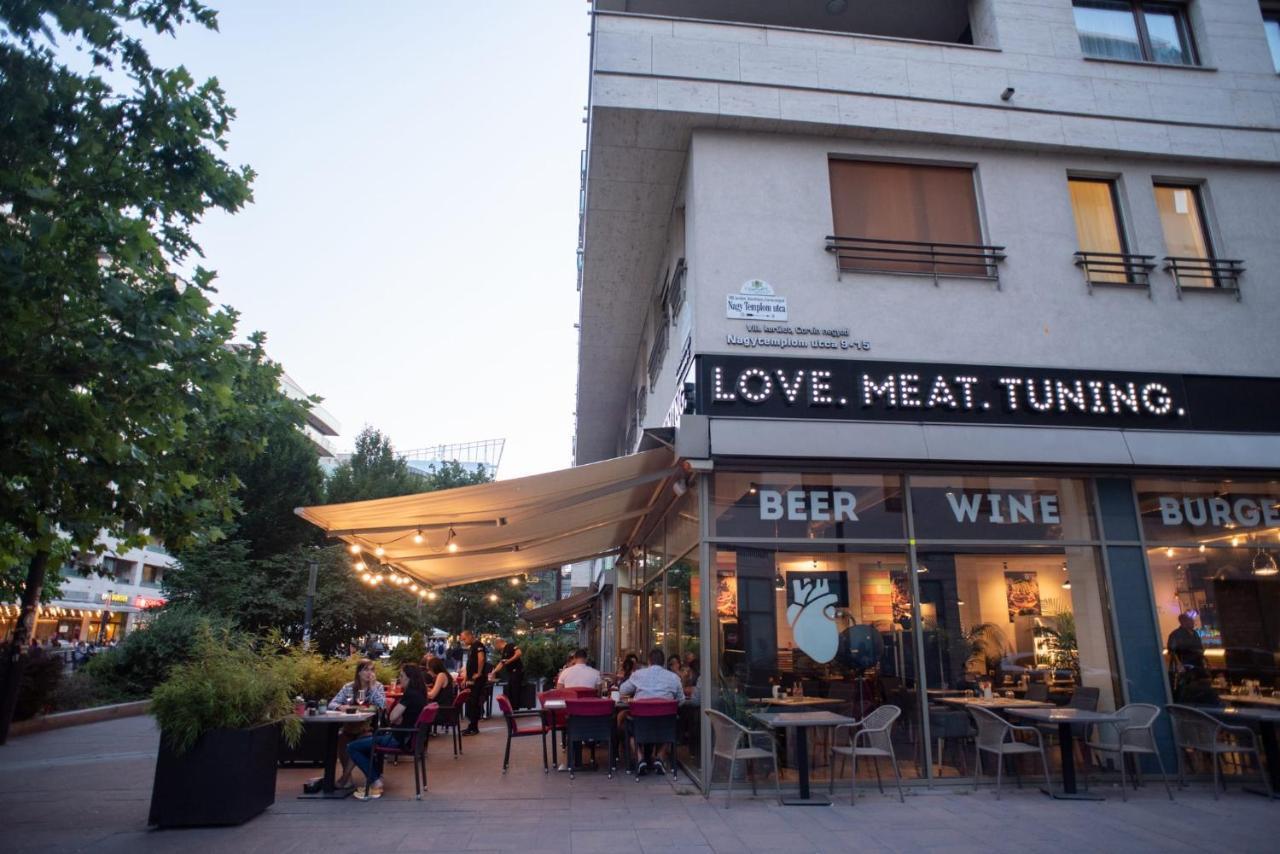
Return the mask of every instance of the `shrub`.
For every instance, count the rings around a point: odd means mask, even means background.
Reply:
[[[230,623],[188,607],[177,607],[164,609],[148,624],[131,632],[116,648],[98,653],[81,669],[100,685],[101,691],[118,699],[145,699],[166,678],[171,668],[192,659],[198,645],[207,639],[222,640],[229,638],[232,632]]]
[[[18,688],[18,695],[13,716],[13,720],[24,720],[50,709],[62,675],[63,663],[60,657],[40,655],[38,656],[25,656]]]
[[[390,661],[398,667],[407,664],[418,664],[426,653],[426,645],[423,633],[415,631],[407,641],[403,641],[392,650],[389,655]]]
[[[63,674],[52,697],[52,708],[58,712],[75,710],[113,704],[128,699],[112,691],[109,687],[100,683],[88,673],[83,671]]]
[[[343,685],[352,680],[354,673],[354,664],[341,659],[328,659],[316,653],[305,651],[299,648],[293,648],[284,661],[290,672],[290,690],[293,695],[300,695],[309,700],[328,700],[338,693]]]
[[[248,638],[228,634],[222,644],[207,636],[198,642],[194,655],[187,662],[173,666],[168,677],[153,693],[152,711],[170,747],[178,753],[186,752],[204,733],[217,729],[247,729],[274,722],[282,722],[288,742],[295,745],[301,736],[302,722],[294,715],[290,691],[293,672],[287,657],[257,652]]]
[[[522,659],[525,664],[526,677],[531,680],[544,679],[554,679],[576,647],[574,639],[552,633],[525,638],[518,645],[523,652]]]

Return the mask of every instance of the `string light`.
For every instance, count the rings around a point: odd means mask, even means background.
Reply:
[[[458,550],[458,545],[455,541],[456,534],[453,528],[450,526],[448,533],[446,544],[446,550],[451,553],[456,553]]]
[[[433,601],[437,600],[437,595],[435,591],[427,591],[427,596],[428,600]]]
[[[489,602],[494,603],[498,602],[499,598],[496,593],[490,593],[487,598],[488,598]]]
[[[386,550],[380,545],[375,548],[374,552],[376,556],[380,557],[384,555]]]
[[[349,546],[349,550],[351,554],[356,555],[360,554],[361,550],[362,550],[360,544],[353,543]]]
[[[413,536],[413,540],[415,544],[422,545],[424,538],[420,529],[415,532]]]
[[[359,572],[363,572],[367,569],[367,565],[362,561],[357,561],[353,566],[354,569]]]
[[[509,583],[513,586],[519,586],[521,582],[521,578],[517,576],[513,576],[509,579]]]
[[[419,590],[418,593],[419,598],[426,598],[428,594],[427,591]]]

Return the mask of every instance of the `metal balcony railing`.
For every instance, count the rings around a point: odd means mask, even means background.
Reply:
[[[1229,259],[1194,257],[1178,257],[1166,256],[1164,269],[1173,275],[1177,295],[1180,300],[1184,292],[1207,292],[1230,293],[1240,300],[1239,276],[1246,271],[1240,259]]]
[[[1079,251],[1074,253],[1075,265],[1083,271],[1089,293],[1096,287],[1142,288],[1146,290],[1150,299],[1150,283],[1149,274],[1156,266],[1154,256],[1125,253],[1091,252]]]
[[[993,281],[999,287],[998,264],[1006,258],[1003,246],[896,240],[862,237],[826,236],[826,251],[836,256],[838,277],[847,272],[871,272],[932,277],[936,286],[941,278],[973,278]]]

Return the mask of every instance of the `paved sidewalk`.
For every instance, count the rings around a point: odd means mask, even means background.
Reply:
[[[769,798],[738,797],[726,811],[722,792],[709,803],[690,789],[660,779],[580,773],[572,783],[565,774],[542,774],[540,746],[530,738],[514,743],[511,773],[501,775],[502,728],[490,722],[480,736],[465,739],[465,756],[454,760],[446,737],[431,744],[430,791],[420,803],[413,799],[411,766],[388,767],[386,798],[373,802],[296,800],[302,780],[317,773],[310,770],[281,770],[275,806],[240,828],[149,831],[146,824],[158,734],[150,717],[119,720],[11,739],[0,751],[0,850],[7,852],[150,851],[323,852],[495,851],[544,852],[787,852],[1031,852],[1270,852],[1280,849],[1280,804],[1233,790],[1216,803],[1207,787],[1183,790],[1171,804],[1155,780],[1122,804],[1117,790],[1103,803],[1050,801],[1033,789],[1007,789],[999,802],[991,790],[910,790],[905,804],[877,794],[828,808],[782,807]]]

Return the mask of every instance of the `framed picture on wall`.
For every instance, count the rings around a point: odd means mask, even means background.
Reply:
[[[1017,616],[1040,616],[1042,611],[1037,572],[1013,572],[1005,571],[1007,603],[1010,623],[1014,622]]]

